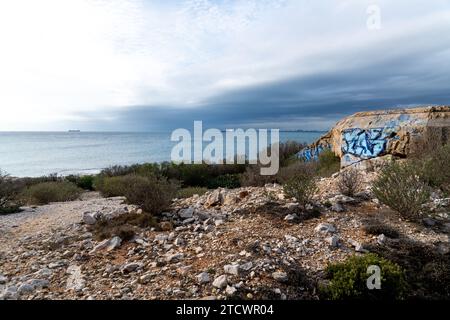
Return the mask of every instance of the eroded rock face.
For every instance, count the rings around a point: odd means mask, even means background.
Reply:
[[[356,164],[366,169],[371,166],[376,166],[380,157],[406,157],[412,153],[421,151],[424,146],[442,145],[450,140],[450,106],[432,106],[419,108],[366,112],[359,112],[338,122],[334,128],[314,143],[300,152],[298,156],[310,161],[316,159],[323,150],[330,149],[341,159],[341,168]]]

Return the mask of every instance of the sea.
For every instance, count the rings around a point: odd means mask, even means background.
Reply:
[[[178,142],[171,142],[171,133],[119,132],[0,132],[0,171],[15,177],[34,177],[56,173],[60,175],[79,174],[92,174],[97,173],[103,169],[113,165],[127,165],[139,163],[158,162],[170,161],[171,150]],[[324,132],[316,131],[312,132],[296,131],[280,131],[280,142],[293,141],[311,143],[321,136]],[[209,143],[204,142],[204,147]]]

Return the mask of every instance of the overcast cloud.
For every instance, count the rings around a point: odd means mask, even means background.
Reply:
[[[0,130],[65,130],[69,129],[139,131],[160,131],[181,127],[192,127],[192,120],[202,120],[210,127],[266,127],[286,129],[327,129],[339,118],[357,111],[424,104],[450,104],[450,0],[396,0],[350,0],[346,1],[268,0],[217,1],[199,0],[177,1],[61,0],[15,0],[0,2],[0,109]],[[368,7],[375,4],[380,10],[381,30],[372,30],[367,27]]]

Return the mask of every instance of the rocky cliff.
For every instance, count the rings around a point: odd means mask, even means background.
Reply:
[[[366,112],[359,112],[340,121],[326,134],[317,141],[300,152],[298,156],[309,161],[316,159],[323,150],[330,149],[341,159],[341,167],[357,164],[364,167],[377,161],[380,157],[389,156],[404,158],[415,152],[424,152],[428,148],[448,142],[450,134],[450,106],[431,106],[427,107]]]

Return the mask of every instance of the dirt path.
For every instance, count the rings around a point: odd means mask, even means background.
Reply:
[[[100,210],[104,211],[117,209],[119,207],[123,206],[123,198],[113,198],[107,199],[103,198],[96,192],[88,192],[83,194],[79,200],[61,203],[53,203],[46,205],[33,208],[26,208],[26,210],[20,213],[4,216],[0,216],[0,251],[13,250],[16,240],[39,234],[46,233],[50,234],[57,230],[80,222],[84,212]]]

